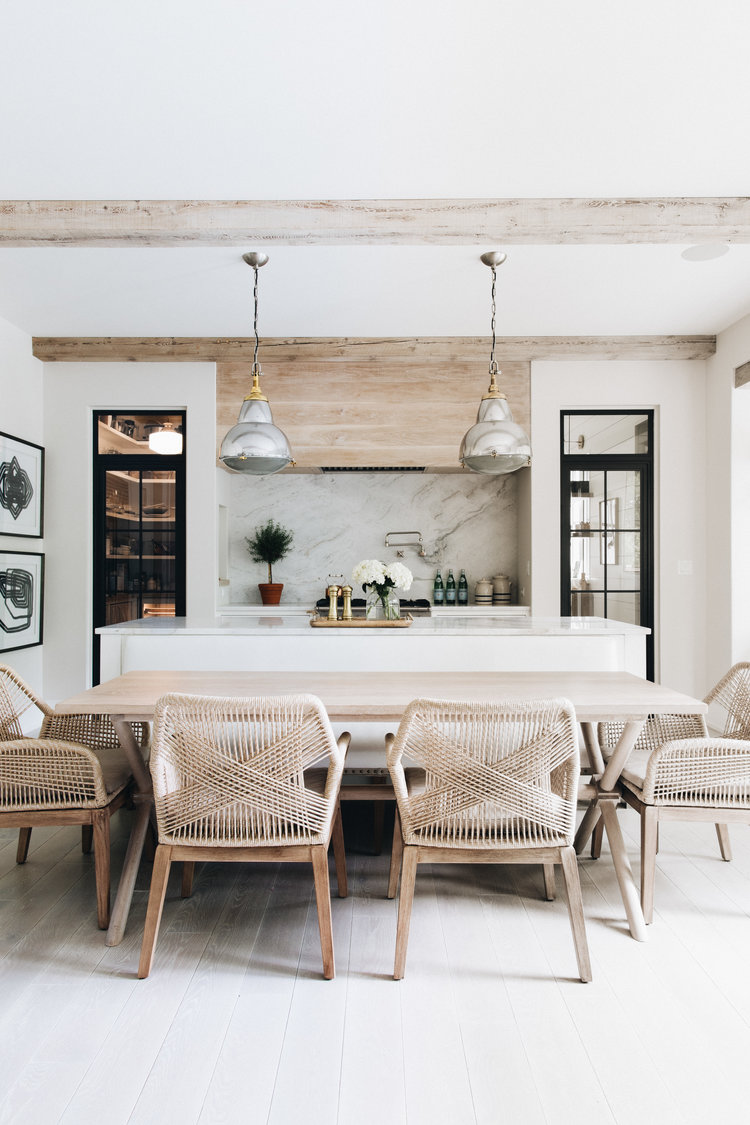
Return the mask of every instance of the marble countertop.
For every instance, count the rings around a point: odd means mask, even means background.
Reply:
[[[356,629],[312,629],[306,616],[301,614],[272,612],[271,607],[248,607],[251,612],[242,615],[218,614],[213,618],[171,617],[155,617],[98,628],[97,633],[104,635],[164,636],[231,635],[272,635],[276,636],[315,635],[324,643],[331,637],[378,635],[405,638],[412,636],[467,636],[471,635],[534,636],[630,635],[648,633],[648,629],[613,620],[593,617],[465,616],[415,617],[410,628]]]

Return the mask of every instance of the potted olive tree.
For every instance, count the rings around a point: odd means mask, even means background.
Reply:
[[[268,583],[258,583],[263,605],[275,605],[280,603],[284,583],[273,583],[272,566],[283,559],[289,553],[293,540],[293,533],[270,518],[266,523],[256,528],[252,537],[246,538],[247,548],[254,562],[267,564],[268,570]]]

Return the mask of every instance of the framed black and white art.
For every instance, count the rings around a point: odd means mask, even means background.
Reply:
[[[44,555],[37,553],[0,551],[0,653],[42,644]]]
[[[43,535],[43,498],[44,448],[4,433],[0,432],[0,535],[37,538]]]

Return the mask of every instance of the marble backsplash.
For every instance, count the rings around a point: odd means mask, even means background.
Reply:
[[[465,568],[473,603],[475,581],[501,572],[512,578],[514,602],[517,576],[517,482],[514,474],[494,478],[471,474],[437,474],[357,472],[314,475],[292,474],[264,477],[231,477],[228,528],[230,588],[225,592],[226,602],[259,604],[258,582],[267,582],[267,567],[251,561],[245,542],[257,526],[272,518],[294,532],[294,541],[290,554],[273,568],[274,581],[284,583],[283,602],[311,604],[324,595],[329,575],[341,575],[350,582],[353,568],[361,559],[378,558],[386,562],[395,561],[397,548],[384,547],[386,532],[419,531],[422,536],[426,558],[420,558],[416,547],[403,547],[403,561],[415,578],[407,597],[430,598],[435,571],[439,567],[445,579],[451,567],[458,582],[460,568]],[[353,596],[364,596],[357,588]]]

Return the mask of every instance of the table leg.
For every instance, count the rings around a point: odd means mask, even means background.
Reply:
[[[609,760],[605,765],[599,754],[603,769],[597,784],[600,790],[609,791],[613,790],[646,719],[626,722],[623,731]],[[574,844],[576,853],[581,854],[599,818],[599,813],[595,799],[589,806],[576,833]],[[598,744],[592,724],[582,724],[584,739],[590,755],[598,750]]]
[[[141,753],[138,743],[133,734],[129,721],[120,717],[112,717],[121,744],[132,770],[138,789],[134,797],[136,812],[128,844],[106,938],[107,947],[120,944],[124,935],[136,879],[153,806],[151,780],[147,765]]]
[[[605,767],[597,734],[597,723],[581,722],[580,724],[585,747],[588,755],[591,771],[595,774],[603,774]]]
[[[114,946],[120,943],[124,935],[148,825],[152,801],[150,796],[139,795],[134,798],[136,805],[135,818],[128,844],[106,939],[106,946]]]
[[[601,815],[601,811],[596,800],[593,800],[588,806],[576,833],[574,841],[574,847],[577,855],[581,855],[588,840]]]
[[[634,940],[647,941],[647,930],[640,902],[639,893],[633,875],[617,816],[617,806],[619,794],[600,796],[599,804],[605,827],[630,930]]]
[[[139,745],[134,735],[129,721],[122,717],[113,715],[112,719],[114,727],[123,750],[126,756],[140,793],[150,794],[152,790],[151,778],[147,764],[144,759]]]

